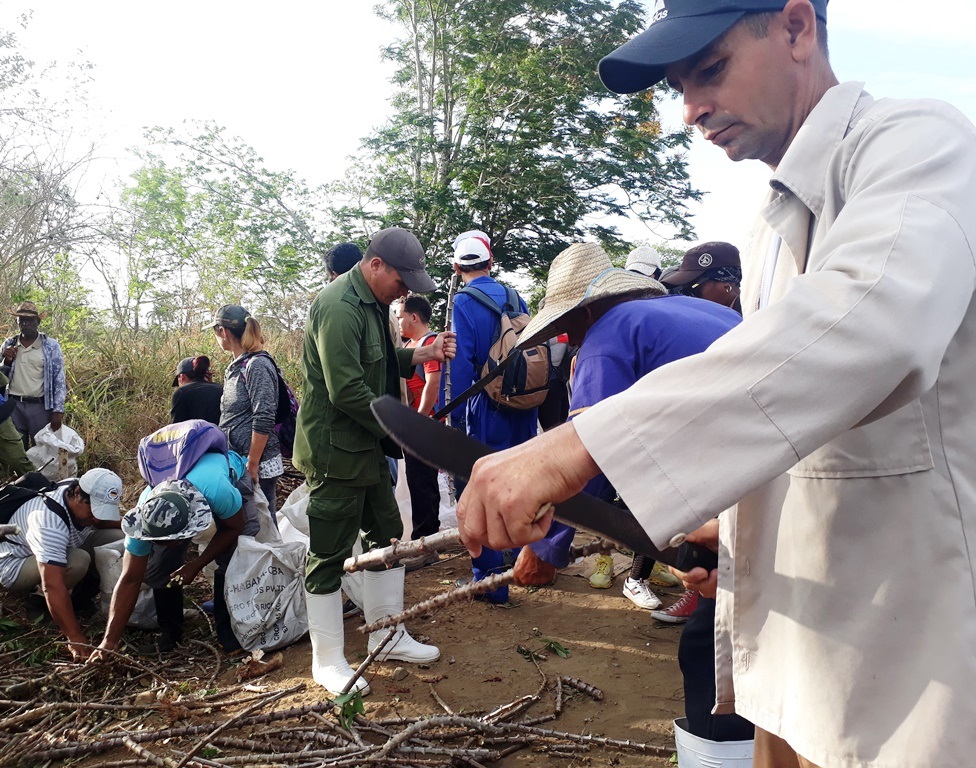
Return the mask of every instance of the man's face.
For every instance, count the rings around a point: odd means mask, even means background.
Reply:
[[[95,525],[97,521],[93,514],[91,506],[90,500],[84,500],[80,488],[76,488],[72,491],[68,492],[65,497],[65,501],[71,514],[82,527],[89,527]]]
[[[768,36],[759,39],[743,22],[734,25],[727,33],[701,52],[668,67],[666,71],[668,83],[682,94],[684,102],[684,119],[687,124],[697,126],[706,139],[723,149],[731,160],[757,159],[776,167],[806,116],[800,107],[803,90],[800,81],[801,68],[793,58],[790,34],[780,13],[770,18]]]
[[[416,336],[416,331],[419,319],[416,313],[407,312],[404,308],[404,306],[401,302],[397,307],[396,314],[398,320],[401,337],[408,339],[414,339]]]
[[[38,317],[17,316],[17,322],[18,328],[23,336],[30,338],[37,335],[40,321]]]
[[[396,269],[388,266],[381,259],[374,257],[368,262],[363,262],[363,271],[371,291],[376,299],[382,304],[391,305],[399,299],[405,298],[409,291]]]

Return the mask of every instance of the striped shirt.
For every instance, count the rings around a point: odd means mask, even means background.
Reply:
[[[68,549],[81,547],[94,529],[90,527],[79,529],[72,525],[67,525],[56,513],[49,509],[41,495],[22,505],[11,517],[10,523],[19,526],[20,534],[6,536],[0,543],[0,586],[8,588],[15,582],[26,559],[32,556],[40,563],[66,567]],[[61,487],[47,495],[67,509],[64,497],[67,487]]]

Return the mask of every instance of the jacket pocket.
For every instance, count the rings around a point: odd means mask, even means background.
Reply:
[[[359,428],[348,429],[338,428],[334,428],[330,430],[330,442],[332,446],[341,450],[349,452],[359,452],[374,449],[377,443],[377,438],[366,430]]]
[[[932,469],[934,465],[920,402],[916,400],[879,420],[847,431],[798,462],[787,474],[797,477],[834,479],[888,476],[906,474]]]
[[[361,345],[360,356],[360,361],[364,366],[376,363],[383,357],[384,352],[382,344],[378,342],[375,343],[365,342]]]

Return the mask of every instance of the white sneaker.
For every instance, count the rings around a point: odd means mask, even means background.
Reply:
[[[636,605],[640,608],[648,610],[655,610],[661,606],[661,601],[650,589],[646,580],[638,580],[628,577],[625,582],[623,588],[623,594],[631,600]]]

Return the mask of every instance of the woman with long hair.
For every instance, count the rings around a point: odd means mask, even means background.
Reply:
[[[277,367],[273,359],[264,349],[264,340],[259,322],[247,310],[238,305],[224,305],[217,312],[208,327],[212,328],[222,349],[232,355],[233,359],[225,371],[219,426],[227,435],[230,448],[247,458],[247,471],[254,483],[259,485],[268,501],[273,518],[276,511],[276,481],[284,471],[279,441],[275,429],[279,385]]]

